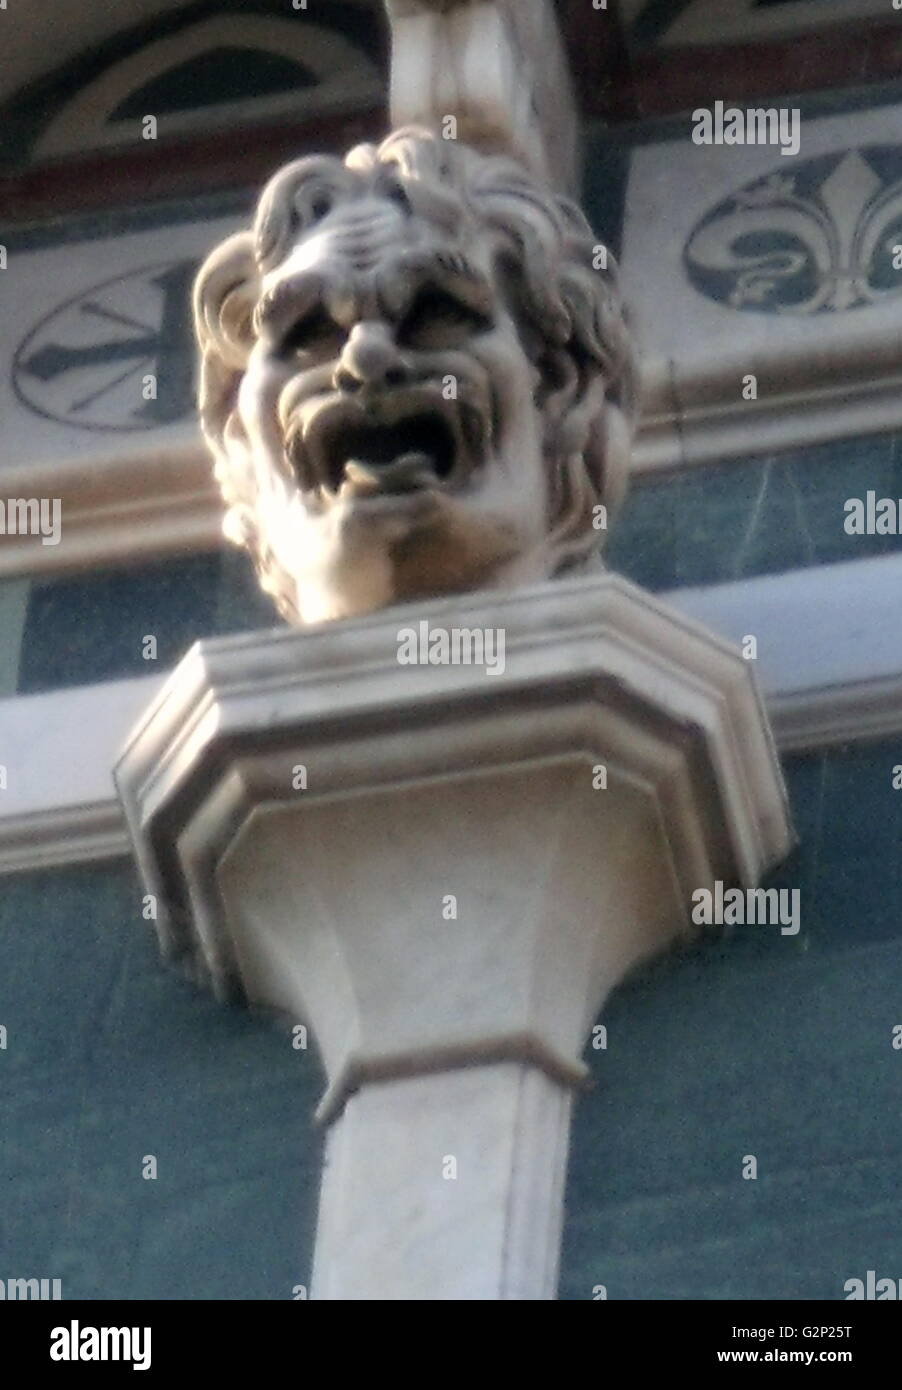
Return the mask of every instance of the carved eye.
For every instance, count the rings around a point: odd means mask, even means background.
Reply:
[[[440,288],[430,287],[419,292],[404,318],[399,333],[399,340],[409,346],[426,349],[453,347],[463,343],[469,338],[490,328],[492,323],[485,316]]]
[[[406,191],[399,183],[393,183],[388,187],[386,196],[392,202],[402,209],[405,213],[410,214],[412,211],[410,201]]]
[[[309,228],[326,217],[334,208],[338,191],[320,177],[301,185],[295,194],[294,205],[294,230],[297,231]]]
[[[339,326],[323,308],[317,307],[291,327],[279,344],[279,353],[283,356],[290,356],[299,352],[321,352],[341,344],[343,334]]]

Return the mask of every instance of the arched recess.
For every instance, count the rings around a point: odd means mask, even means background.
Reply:
[[[155,115],[160,138],[283,118],[302,119],[316,114],[352,110],[378,100],[383,81],[375,60],[335,29],[310,21],[303,13],[291,18],[226,14],[204,19],[149,43],[113,64],[77,92],[43,129],[31,156],[39,160],[134,143],[142,139],[142,117]],[[242,54],[268,78],[259,85],[269,90],[247,94],[245,82],[237,99],[209,101],[218,62],[221,87],[223,67]],[[171,87],[165,100],[166,76],[182,70],[185,75],[204,73],[206,86],[185,80],[186,106],[179,110]],[[135,99],[142,91],[170,109],[136,111]],[[296,68],[297,84],[288,90],[289,64]]]

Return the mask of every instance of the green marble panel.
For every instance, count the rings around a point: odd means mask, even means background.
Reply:
[[[312,1125],[312,1111],[324,1085],[315,1051],[294,1050],[290,1034],[244,1011],[221,1006],[159,962],[151,926],[141,918],[141,891],[129,864],[116,863],[5,878],[0,893],[0,1021],[7,1030],[5,1050],[0,1050],[0,1192],[0,1277],[59,1277],[66,1299],[291,1299],[294,1284],[309,1284],[321,1157],[321,1138]],[[157,1178],[141,1176],[148,1155],[157,1158]]]

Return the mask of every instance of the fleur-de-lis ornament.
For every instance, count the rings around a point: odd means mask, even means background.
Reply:
[[[823,156],[804,162],[790,175],[775,172],[746,186],[706,214],[691,234],[685,249],[685,265],[691,282],[702,294],[734,309],[783,314],[838,312],[872,305],[902,291],[902,150],[898,147],[868,147]]]

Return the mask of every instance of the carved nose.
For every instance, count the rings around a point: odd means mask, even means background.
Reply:
[[[388,327],[379,323],[362,323],[354,326],[344,348],[334,376],[335,389],[353,392],[367,386],[383,387],[401,385],[408,379],[408,370],[403,356],[392,338]]]

